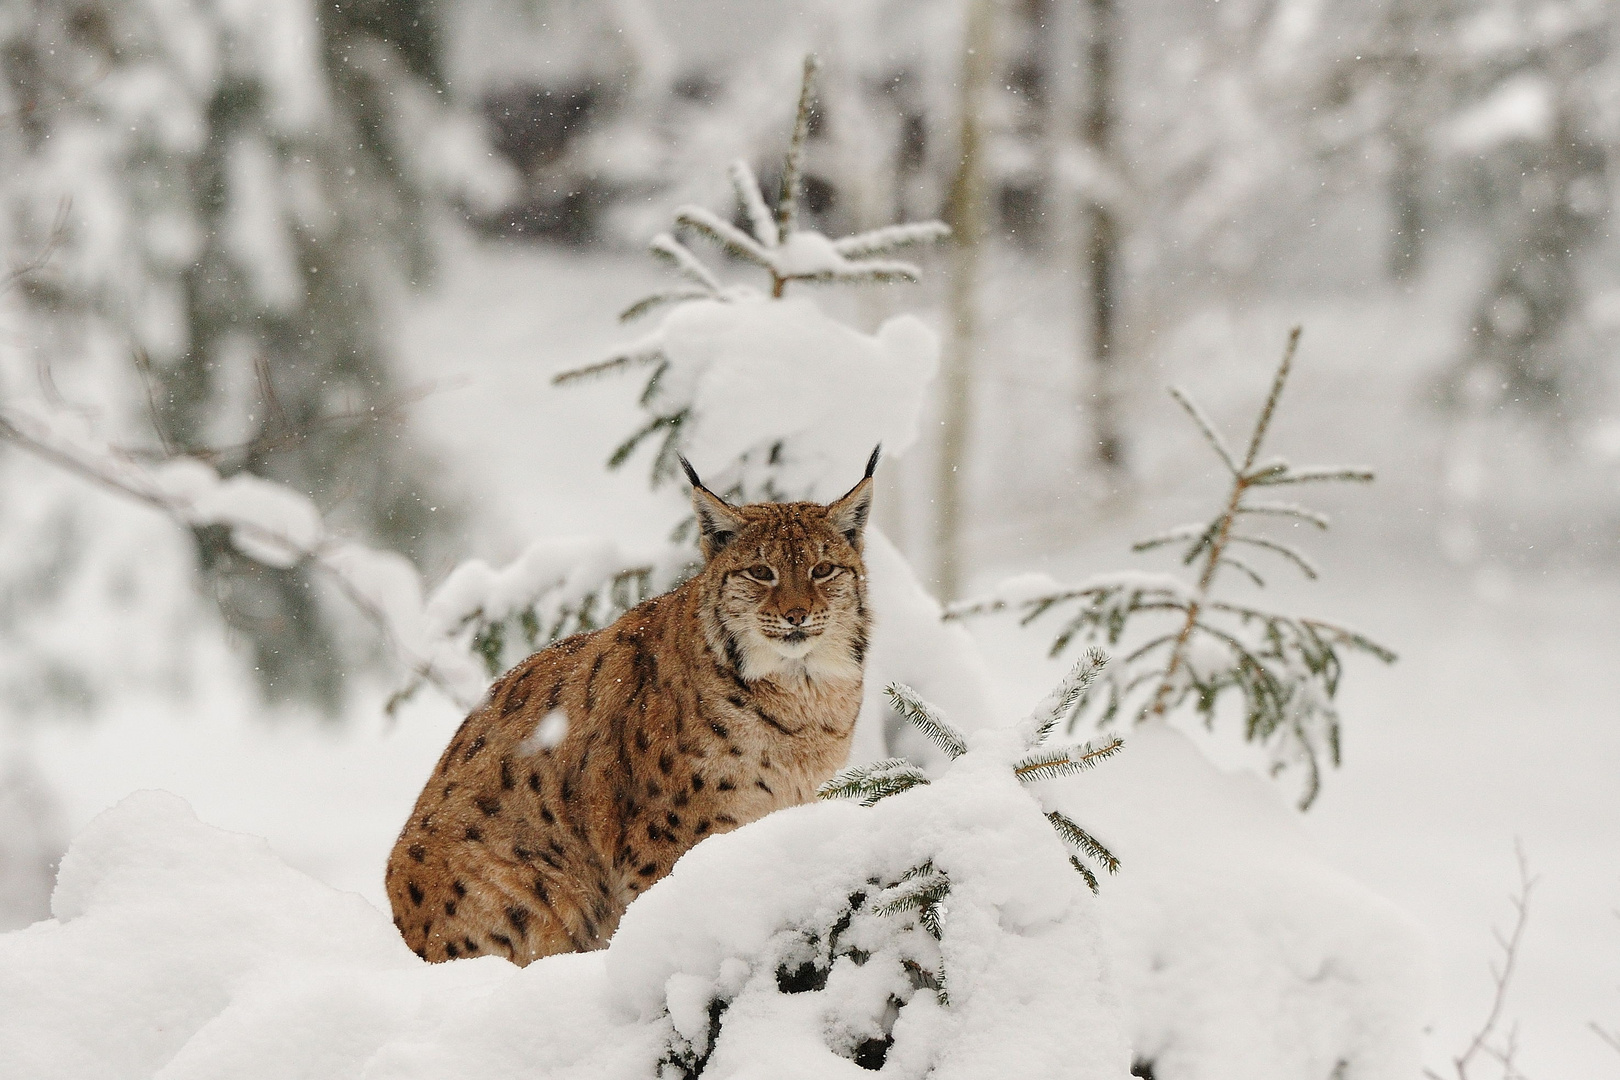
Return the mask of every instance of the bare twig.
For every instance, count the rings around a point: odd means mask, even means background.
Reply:
[[[1595,1021],[1589,1021],[1588,1026],[1602,1041],[1618,1052],[1620,1052],[1620,1033],[1604,1029]],[[1620,919],[1620,909],[1616,909],[1613,913],[1617,919]]]
[[[1518,891],[1509,898],[1516,915],[1512,931],[1506,938],[1493,928],[1493,934],[1502,953],[1501,961],[1490,966],[1494,986],[1491,1003],[1485,1019],[1463,1052],[1452,1059],[1455,1080],[1474,1080],[1469,1071],[1482,1056],[1500,1065],[1504,1080],[1524,1080],[1515,1062],[1518,1047],[1516,1027],[1511,1027],[1504,1033],[1499,1033],[1507,997],[1517,965],[1523,933],[1528,921],[1530,896],[1538,879],[1531,876],[1522,843],[1515,839],[1515,851],[1519,880]],[[1432,1080],[1448,1080],[1427,1067],[1424,1074]]]
[[[14,264],[0,282],[0,293],[6,292],[47,265],[66,241],[72,203],[70,198],[65,197],[59,202],[57,212],[50,230],[40,248],[23,262]]]
[[[179,456],[192,457],[218,467],[233,468],[253,460],[296,447],[324,430],[337,426],[397,423],[405,421],[408,408],[436,394],[465,385],[465,379],[424,382],[374,406],[320,415],[300,424],[293,424],[286,414],[269,379],[267,364],[261,356],[255,360],[256,375],[270,420],[267,430],[244,442],[219,446],[180,446],[166,429],[158,409],[155,386],[150,376],[150,361],[143,350],[136,349],[135,364],[145,383],[151,422],[162,447],[158,460]],[[122,450],[131,458],[150,460],[155,456],[148,451]]]
[[[144,348],[137,346],[132,351],[132,361],[143,385],[150,423],[161,444],[165,457],[173,457],[176,452],[175,446],[167,431],[167,426],[159,408],[157,393],[150,356]]]

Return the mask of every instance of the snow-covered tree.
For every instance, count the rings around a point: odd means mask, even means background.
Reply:
[[[49,248],[50,255],[19,274],[16,313],[30,352],[8,375],[8,397],[62,395],[106,417],[106,434],[155,458],[183,454],[205,459],[227,475],[243,471],[270,476],[329,504],[348,529],[422,555],[434,548],[443,519],[426,462],[399,449],[397,426],[406,400],[390,364],[382,310],[391,291],[423,280],[429,266],[425,230],[437,199],[490,197],[503,179],[487,167],[473,130],[443,103],[436,5],[424,0],[385,4],[27,1],[0,18],[0,152],[5,251],[16,262]],[[333,702],[341,670],[356,658],[340,645],[302,568],[269,569],[241,558],[217,529],[196,531],[198,561],[229,626],[253,646],[255,667],[270,692]]]

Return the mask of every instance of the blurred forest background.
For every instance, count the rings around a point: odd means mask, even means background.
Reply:
[[[1620,186],[1620,3],[1604,0],[378,0],[9,0],[0,11],[0,403],[38,399],[77,413],[137,460],[188,454],[309,493],[338,530],[411,556],[432,584],[465,556],[508,557],[535,534],[634,534],[645,485],[599,469],[622,433],[603,396],[558,401],[549,376],[597,357],[619,335],[613,316],[659,280],[643,249],[683,202],[741,219],[723,168],[741,157],[772,187],[806,51],[823,61],[805,158],[804,214],[829,236],[938,216],[954,238],[923,258],[925,282],[820,301],[867,330],[896,310],[918,310],[939,326],[947,348],[924,448],[883,472],[878,520],[945,599],[1035,567],[1070,575],[1132,565],[1131,538],[1204,512],[1214,489],[1162,387],[1172,379],[1197,391],[1220,424],[1252,415],[1290,324],[1305,324],[1299,374],[1277,429],[1289,451],[1375,465],[1380,483],[1339,497],[1318,600],[1403,654],[1396,670],[1358,669],[1345,706],[1349,760],[1313,818],[1326,846],[1439,933],[1446,1017],[1483,1007],[1486,928],[1512,884],[1510,836],[1566,890],[1543,902],[1545,966],[1525,974],[1527,1033],[1542,1021],[1550,1076],[1610,1053],[1584,1025],[1620,1015],[1615,973],[1573,945],[1620,958],[1616,707],[1620,634],[1620,253],[1609,225]],[[385,822],[397,813],[357,808],[377,784],[412,789],[411,710],[391,729],[378,718],[392,678],[372,629],[304,567],[267,568],[236,553],[222,528],[184,529],[0,440],[0,929],[45,916],[51,867],[74,829],[133,786],[173,786],[337,885],[380,893],[343,843],[308,840],[324,810]],[[975,632],[1008,687],[1038,684],[1046,639],[995,626]]]

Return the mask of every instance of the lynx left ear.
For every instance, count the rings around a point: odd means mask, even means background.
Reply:
[[[870,456],[863,479],[849,493],[827,506],[829,522],[838,531],[842,533],[858,553],[862,548],[863,532],[870,514],[874,485],[872,480],[882,446],[877,446]]]
[[[679,461],[691,484],[694,511],[700,531],[702,552],[706,561],[711,558],[728,544],[742,528],[744,520],[733,508],[705,487],[695,470],[683,455],[678,455]]]

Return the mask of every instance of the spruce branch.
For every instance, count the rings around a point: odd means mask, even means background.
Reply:
[[[1324,532],[1330,527],[1330,519],[1324,514],[1296,504],[1286,503],[1247,503],[1239,507],[1239,514],[1288,517],[1312,524]]]
[[[1232,532],[1227,536],[1228,543],[1245,544],[1273,552],[1282,556],[1297,566],[1308,579],[1315,580],[1319,577],[1319,571],[1303,554],[1288,545],[1262,537]],[[1221,558],[1228,562],[1233,561],[1223,554]]]
[[[784,241],[798,230],[798,205],[802,192],[802,154],[809,132],[811,113],[814,101],[815,80],[819,70],[819,61],[815,54],[807,54],[804,59],[801,86],[792,133],[787,150],[776,212],[778,236]],[[779,281],[777,291],[772,295],[781,296]]]
[[[1014,773],[1021,783],[1031,783],[1088,770],[1120,751],[1123,747],[1123,740],[1116,737],[1098,747],[1088,742],[1062,749],[1039,750],[1024,756],[1014,763]]]
[[[934,906],[942,902],[950,892],[951,884],[948,876],[934,867],[930,860],[907,871],[898,882],[879,893],[874,901],[873,912],[881,917]]]
[[[1067,718],[1080,701],[1095,678],[1108,662],[1108,655],[1101,648],[1092,647],[1087,650],[1046,697],[1040,702],[1021,726],[1026,747],[1033,747],[1043,743],[1057,725]]]
[[[818,787],[817,794],[820,799],[856,798],[869,807],[882,799],[930,782],[924,772],[904,758],[891,758],[845,768]]]
[[[1359,469],[1309,469],[1292,471],[1272,471],[1252,477],[1250,483],[1255,486],[1279,485],[1324,482],[1345,482],[1368,483],[1375,479],[1375,474],[1369,470]]]
[[[905,683],[893,682],[886,687],[885,693],[893,710],[928,737],[953,761],[967,751],[966,739],[954,726],[944,719],[938,708],[925,700]]]
[[[1221,564],[1233,568],[1246,576],[1258,587],[1265,588],[1266,582],[1261,575],[1246,563],[1229,554],[1221,556]]]
[[[940,241],[951,235],[950,227],[940,220],[887,226],[833,241],[833,248],[840,255],[849,259],[862,259],[889,254],[901,248]]]
[[[718,295],[722,290],[721,284],[691,251],[675,237],[666,232],[654,237],[649,246],[649,251],[656,258],[672,267],[682,276],[693,282],[709,296]]]
[[[1058,811],[1052,811],[1046,815],[1061,838],[1067,843],[1079,849],[1091,858],[1101,863],[1110,874],[1117,874],[1120,864],[1115,856],[1089,833],[1070,818]]]
[[[621,322],[631,322],[661,307],[696,300],[712,298],[712,294],[698,290],[664,290],[640,299],[623,310],[618,317]],[[604,369],[596,373],[606,373]]]
[[[1069,860],[1071,865],[1082,877],[1093,894],[1100,894],[1100,885],[1094,873],[1076,856],[1070,855]]]
[[[660,345],[643,345],[639,344],[623,350],[604,360],[561,372],[552,377],[553,385],[567,385],[614,373],[632,367],[658,363],[664,359]]]
[[[1204,561],[1193,600],[1188,607],[1179,637],[1172,650],[1164,677],[1147,711],[1152,715],[1162,717],[1170,705],[1177,677],[1185,664],[1187,648],[1199,619],[1199,609],[1210,593],[1228,545],[1233,539],[1232,529],[1255,475],[1272,475],[1276,467],[1268,466],[1257,474],[1252,472],[1288,378],[1303,329],[1297,325],[1291,331],[1269,392],[1257,417],[1242,464],[1235,463],[1214,430],[1184,395],[1177,395],[1232,472],[1233,479],[1224,511],[1210,524],[1207,543],[1200,546]],[[1315,569],[1300,560],[1308,576],[1315,578]],[[1258,543],[1258,538],[1247,538],[1250,543]]]
[[[802,159],[811,118],[817,62],[812,55],[806,61],[793,131],[784,160],[782,190],[774,217],[754,171],[744,160],[731,163],[728,176],[748,226],[741,229],[726,217],[699,206],[681,206],[674,215],[674,232],[656,235],[648,247],[651,255],[674,271],[682,281],[631,303],[619,316],[626,322],[675,305],[704,301],[723,304],[757,301],[761,292],[744,285],[730,286],[687,245],[691,236],[701,236],[729,254],[762,269],[770,278],[769,296],[781,299],[789,282],[861,285],[916,281],[922,272],[914,264],[882,257],[896,250],[940,239],[950,231],[939,222],[904,223],[836,239],[800,227],[798,208],[802,183]],[[639,406],[653,416],[617,446],[608,463],[617,469],[650,438],[661,435],[651,466],[652,487],[679,476],[677,461],[685,435],[683,407],[691,403],[660,400],[658,390],[667,372],[689,360],[666,351],[667,318],[658,329],[605,359],[554,375],[554,385],[568,385],[594,377],[620,373],[635,367],[652,367],[640,393]],[[778,499],[769,474],[749,492]],[[777,465],[778,447],[771,451],[769,466]]]
[[[1194,422],[1200,432],[1232,474],[1236,476],[1242,472],[1231,453],[1225,442],[1197,404],[1179,388],[1172,386],[1168,391]]]
[[[677,209],[675,217],[676,225],[694,231],[715,243],[728,253],[767,268],[771,266],[770,253],[756,240],[724,219],[704,208],[688,205]]]
[[[1190,541],[1203,541],[1208,531],[1208,527],[1203,525],[1183,525],[1132,544],[1132,552],[1142,553],[1162,547]]]
[[[748,220],[752,233],[762,247],[769,248],[777,246],[781,239],[775,220],[763,197],[757,177],[746,161],[737,159],[730,167],[729,174],[735,194]]]

